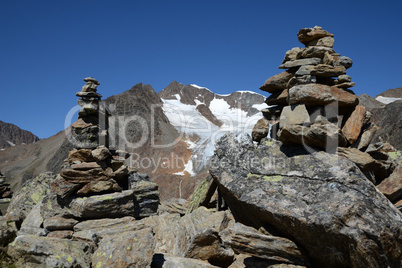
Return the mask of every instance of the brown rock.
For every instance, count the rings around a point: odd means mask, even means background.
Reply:
[[[322,27],[316,26],[313,28],[306,28],[300,29],[300,30],[297,35],[298,36],[298,40],[305,45],[314,40],[317,39],[324,37],[333,37],[333,34],[330,33],[324,30],[322,30]]]
[[[67,181],[71,183],[82,184],[84,184],[92,182],[98,180],[106,180],[107,178],[100,167],[96,169],[86,170],[85,170],[62,169],[60,173],[61,176]]]
[[[258,142],[263,138],[267,137],[269,130],[269,123],[267,119],[263,118],[259,119],[261,120],[258,120],[252,131],[252,137],[254,141]]]
[[[302,54],[301,52],[303,58],[313,58],[311,57],[320,58],[324,58],[324,55],[334,53],[336,52],[331,48],[322,46],[314,46],[312,47],[307,47],[302,50]],[[324,59],[324,64],[327,64]]]
[[[251,227],[246,226],[240,223],[235,223],[233,227],[225,229],[220,233],[223,243],[234,250],[238,254],[249,254],[264,259],[287,263],[290,264],[306,265],[308,262],[306,257],[294,242],[288,239],[261,233]]]
[[[379,161],[375,159],[369,154],[365,152],[361,152],[361,151],[355,148],[343,148],[339,147],[337,150],[337,154],[346,158],[347,158],[356,164],[362,171],[366,176],[369,179],[374,183],[383,179],[389,176],[390,172],[392,171],[394,167],[391,163],[384,161]],[[373,173],[374,177],[371,177]]]
[[[293,76],[292,74],[286,71],[283,72],[272,77],[266,80],[264,84],[259,88],[263,91],[265,91],[271,93],[281,91],[286,88],[288,82]]]
[[[83,170],[98,169],[102,167],[97,163],[95,162],[83,162],[85,163],[73,164],[71,167],[72,169],[77,170]]]
[[[278,139],[285,144],[292,145],[305,145],[329,151],[333,151],[339,146],[346,146],[347,141],[340,129],[334,124],[322,122],[318,122],[313,124],[309,127],[298,125],[287,125],[278,131]]]
[[[401,199],[402,199],[402,165],[398,165],[397,167],[391,175],[387,178],[382,181],[377,187],[391,202],[395,202]]]
[[[307,106],[324,106],[334,102],[338,102],[339,107],[352,106],[356,106],[358,103],[358,97],[354,94],[338,88],[320,84],[308,84],[304,85],[297,85],[289,89],[289,96],[290,104],[304,104]]]
[[[97,161],[102,161],[112,156],[112,155],[108,148],[104,146],[99,146],[91,152],[93,158]]]
[[[69,152],[68,161],[69,162],[77,161],[86,162],[90,162],[94,161],[94,158],[92,157],[91,150],[89,149],[82,149],[76,150],[78,149],[73,149],[73,150]]]
[[[342,129],[342,131],[346,137],[348,139],[349,143],[353,145],[357,140],[360,134],[363,124],[366,113],[366,108],[363,106],[358,105],[347,120],[345,124]]]
[[[323,46],[327,47],[332,48],[334,44],[334,38],[329,36],[324,37],[319,39],[316,39],[308,43],[307,46]]]
[[[344,82],[340,84],[335,85],[337,86],[335,87],[342,88],[350,88],[355,86],[357,84],[353,82]]]
[[[329,65],[333,65],[336,60],[340,57],[336,55],[334,55],[331,53],[327,51],[326,51],[323,58],[323,64]]]
[[[84,128],[93,126],[93,124],[92,123],[88,123],[86,122],[81,118],[80,118],[72,124],[72,127],[78,129],[82,129]]]
[[[292,61],[297,59],[300,58],[302,50],[302,49],[298,47],[291,48],[293,49],[287,51],[285,55],[284,59],[282,63],[284,63],[288,61]]]
[[[108,180],[91,182],[87,184],[77,192],[77,195],[81,196],[98,193],[109,192],[121,192],[122,190],[115,180],[111,179]]]
[[[312,66],[310,73],[313,75],[323,77],[333,77],[341,75],[346,74],[346,70],[345,67],[341,66],[334,66],[323,64],[318,64],[320,65]]]
[[[280,123],[279,127],[281,128],[286,125],[293,124],[303,124],[310,123],[310,117],[305,106],[306,105],[301,104],[297,105],[285,106],[282,111],[280,117]]]
[[[289,90],[285,89],[281,92],[278,92],[274,93],[265,100],[265,103],[269,105],[287,105],[288,103],[288,91]]]
[[[63,239],[71,239],[73,235],[74,232],[70,230],[60,230],[58,231],[54,231],[47,234],[47,237]]]
[[[357,143],[357,148],[360,150],[367,148],[373,139],[375,134],[378,129],[378,126],[375,125],[369,129],[364,130]]]

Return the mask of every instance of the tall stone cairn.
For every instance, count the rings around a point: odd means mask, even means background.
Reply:
[[[353,61],[348,57],[342,56],[333,50],[334,40],[334,35],[318,26],[312,28],[302,28],[297,35],[298,39],[305,47],[296,47],[286,52],[284,59],[278,69],[284,69],[284,71],[267,79],[260,89],[272,94],[265,101],[270,107],[262,110],[264,118],[259,120],[252,132],[253,140],[258,142],[267,135],[289,145],[302,145],[311,152],[315,150],[323,150],[341,155],[355,162],[372,181],[377,183],[391,174],[395,166],[380,152],[383,145],[379,144],[370,144],[378,127],[370,122],[370,114],[364,106],[358,105],[359,101],[357,95],[349,89],[356,85],[347,73],[347,69],[352,67]]]
[[[92,77],[88,77],[83,80],[87,83],[82,88],[80,92],[77,92],[76,96],[80,97],[78,103],[81,107],[78,115],[78,119],[72,126],[72,136],[75,149],[83,149],[81,148],[91,149],[95,148],[99,145],[107,145],[106,143],[108,139],[107,136],[108,112],[100,104],[101,96],[97,91],[97,87],[100,83]]]

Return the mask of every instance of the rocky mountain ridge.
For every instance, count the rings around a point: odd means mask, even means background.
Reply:
[[[30,132],[26,130],[24,130],[13,124],[0,121],[0,149],[23,144],[27,144],[39,141],[39,138]]]
[[[245,124],[252,116],[256,120],[259,113],[257,107],[263,103],[264,96],[254,93],[233,93],[228,96],[217,95],[204,88],[173,82],[161,92],[156,93],[150,85],[138,84],[123,93],[109,97],[104,100],[106,107],[111,111],[110,126],[111,147],[125,150],[133,154],[130,165],[134,168],[151,175],[152,180],[163,186],[161,193],[161,198],[178,197],[188,198],[192,192],[196,183],[208,173],[205,166],[213,153],[214,147],[214,141],[210,140],[211,134],[222,135],[233,128],[249,132],[256,121],[250,121],[246,130]],[[54,136],[29,145],[11,147],[4,151],[0,151],[0,169],[10,180],[11,187],[15,191],[20,188],[24,181],[36,176],[45,171],[60,172],[61,165],[72,147],[64,131]],[[170,100],[178,103],[168,103],[176,111],[185,106],[194,119],[186,114],[186,120],[179,122],[168,116],[176,114],[166,112],[166,105]],[[225,106],[219,110],[219,115],[210,109],[209,103],[219,101]],[[193,105],[187,100],[194,97],[199,105]],[[138,117],[147,126],[143,129],[139,125]],[[193,126],[198,128],[189,129],[191,122],[197,122]],[[207,125],[211,125],[209,132],[204,132]],[[203,131],[205,136],[193,135]],[[230,112],[231,117],[224,116],[226,112]],[[176,98],[176,93],[181,98],[180,102]],[[142,140],[145,141],[139,146],[135,146]],[[226,111],[224,107],[233,107]],[[164,144],[173,144],[164,148]],[[181,94],[177,89],[183,89]],[[235,116],[236,121],[230,121]],[[237,128],[239,123],[243,124]],[[240,116],[241,120],[236,119]]]

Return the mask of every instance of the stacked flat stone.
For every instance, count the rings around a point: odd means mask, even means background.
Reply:
[[[78,103],[81,107],[78,115],[78,119],[72,126],[72,135],[74,142],[74,147],[78,149],[95,149],[100,143],[106,146],[107,138],[107,132],[108,116],[107,111],[100,106],[101,95],[97,92],[97,87],[100,83],[92,77],[88,77],[83,80],[87,83],[82,88],[80,92],[77,92],[76,96],[80,97]]]
[[[277,139],[288,145],[301,145],[310,150],[325,150],[329,152],[335,152],[354,161],[372,181],[380,181],[388,176],[394,168],[383,154],[378,155],[379,147],[370,144],[378,127],[369,122],[370,114],[364,106],[358,106],[358,97],[349,88],[355,86],[350,76],[346,75],[346,70],[352,66],[352,60],[335,52],[333,48],[334,40],[333,35],[318,26],[312,28],[303,28],[297,34],[299,41],[306,46],[302,48],[296,47],[286,52],[285,58],[279,68],[286,70],[266,80],[260,89],[273,94],[266,99],[266,103],[272,107],[262,110],[264,118],[257,123],[252,132],[253,140],[258,142],[270,133],[271,138]]]

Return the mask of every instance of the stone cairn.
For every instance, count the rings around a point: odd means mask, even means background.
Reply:
[[[72,124],[71,139],[75,148],[70,151],[60,173],[51,185],[51,192],[43,202],[47,204],[41,207],[41,214],[44,219],[42,235],[61,238],[69,238],[74,237],[73,226],[82,221],[94,219],[109,218],[119,218],[128,216],[134,219],[138,219],[156,214],[159,203],[158,185],[152,182],[146,174],[139,174],[125,166],[125,160],[130,156],[127,152],[120,150],[113,150],[108,148],[107,136],[108,130],[108,113],[100,101],[102,96],[96,92],[99,82],[91,77],[83,79],[86,83],[80,92],[76,94],[80,98],[77,103],[82,107],[79,112],[78,120]]]
[[[273,138],[277,139],[288,145],[302,145],[310,151],[317,150],[325,150],[329,152],[335,152],[350,159],[356,163],[371,181],[377,183],[391,174],[394,167],[388,160],[385,153],[381,152],[384,144],[370,144],[378,127],[369,122],[371,115],[364,106],[358,105],[359,101],[357,96],[349,89],[355,85],[350,76],[346,74],[346,70],[352,66],[352,60],[335,52],[333,48],[334,40],[334,35],[318,26],[312,28],[302,28],[297,35],[299,41],[306,46],[302,48],[296,47],[286,52],[285,58],[279,68],[286,70],[266,80],[260,89],[272,94],[265,101],[271,107],[262,110],[264,118],[258,121],[252,132],[253,140],[258,142],[269,134]]]

